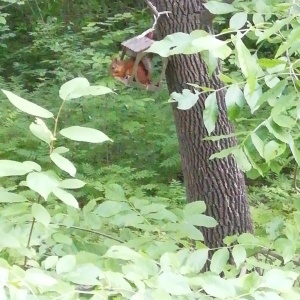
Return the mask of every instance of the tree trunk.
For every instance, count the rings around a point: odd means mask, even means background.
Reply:
[[[212,154],[236,145],[236,138],[223,139],[219,141],[202,141],[208,135],[203,122],[203,113],[205,100],[208,95],[200,94],[197,104],[189,110],[177,110],[177,105],[173,105],[173,113],[177,131],[182,162],[182,168],[186,189],[187,198],[189,202],[200,200],[204,200],[207,207],[206,213],[216,219],[219,224],[216,228],[201,228],[207,246],[211,248],[223,246],[223,240],[226,236],[248,232],[252,232],[252,224],[245,189],[244,176],[237,166],[234,157],[230,155],[223,159],[209,159]],[[164,15],[159,18],[156,31],[159,40],[169,34],[177,32],[189,33],[200,28],[212,33],[211,16],[205,9],[201,0],[151,0],[152,4],[156,7],[158,12],[165,11],[171,11],[168,17]],[[186,83],[194,83],[218,90],[223,86],[217,76],[218,69],[210,79],[206,65],[199,54],[193,55],[178,55],[170,57],[166,74],[166,78],[169,92],[180,92],[185,88],[190,88]],[[223,88],[217,95],[219,115],[213,135],[226,135],[234,132],[233,126],[229,123],[225,102],[225,92]]]

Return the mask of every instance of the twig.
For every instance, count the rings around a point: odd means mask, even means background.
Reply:
[[[139,38],[146,36],[149,32],[150,33],[154,31],[158,21],[159,17],[163,15],[167,15],[168,18],[169,16],[168,14],[172,12],[170,11],[166,11],[158,12],[155,6],[149,0],[145,0],[146,3],[150,10],[152,11],[154,20],[152,27],[148,29],[136,37]]]
[[[29,234],[26,248],[28,249],[30,248],[30,244],[33,231],[36,219],[35,221],[35,218],[33,218],[31,222],[31,225]],[[26,255],[24,258],[24,263],[23,265],[25,269],[26,266],[28,257]]]
[[[121,243],[123,243],[125,242],[119,239],[108,235],[103,233],[88,229],[78,227],[74,226],[69,226],[62,224],[54,224],[59,226],[62,227],[69,228],[83,231],[91,233],[102,236],[106,237],[113,240],[117,241]]]
[[[259,253],[265,256],[270,256],[275,258],[279,260],[284,264],[284,258],[280,255],[270,250],[262,249],[261,249],[256,253]],[[291,260],[291,262],[295,264],[296,266],[300,266],[300,262],[295,260]]]

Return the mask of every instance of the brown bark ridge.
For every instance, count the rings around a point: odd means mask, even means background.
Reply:
[[[203,200],[207,207],[206,214],[213,217],[218,221],[219,225],[214,228],[201,228],[206,245],[211,248],[222,247],[224,236],[252,232],[252,222],[246,195],[244,176],[237,166],[234,157],[230,155],[223,159],[209,160],[211,155],[224,149],[236,145],[236,138],[223,139],[219,141],[202,141],[208,135],[203,122],[203,113],[205,100],[208,95],[200,94],[197,104],[189,110],[177,110],[177,105],[173,105],[173,113],[178,137],[187,197],[189,202]],[[205,9],[201,0],[151,0],[158,12],[165,11],[170,11],[169,17],[162,15],[159,19],[156,30],[158,39],[163,39],[166,35],[178,32],[189,33],[194,30],[201,29],[212,32],[211,16]],[[169,92],[180,92],[185,88],[190,88],[185,83],[194,83],[217,90],[221,88],[222,84],[216,75],[219,71],[217,70],[211,79],[208,75],[207,66],[198,53],[194,55],[178,55],[170,57],[166,74],[166,78]],[[235,131],[228,119],[225,101],[225,90],[217,92],[217,98],[219,110],[219,115],[213,135],[226,135]]]

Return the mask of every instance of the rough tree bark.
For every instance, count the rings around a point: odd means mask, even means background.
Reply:
[[[204,200],[207,207],[206,213],[216,219],[219,224],[215,229],[201,228],[206,244],[211,248],[222,246],[224,237],[231,235],[252,231],[252,224],[245,189],[244,176],[238,168],[232,154],[223,159],[208,160],[212,154],[226,148],[236,145],[236,138],[230,138],[215,142],[202,140],[207,134],[202,117],[206,95],[201,94],[197,103],[193,108],[186,111],[177,109],[175,104],[172,108],[177,131],[182,162],[182,169],[186,188],[187,198],[189,202],[200,200]],[[165,11],[170,11],[169,17],[162,15],[159,19],[156,29],[156,33],[159,40],[172,33],[179,32],[189,33],[194,30],[201,28],[212,33],[212,18],[205,9],[201,0],[150,0],[158,12]],[[209,79],[206,65],[199,54],[195,55],[178,55],[170,57],[166,77],[169,92],[180,92],[185,88],[190,88],[185,83],[194,83],[212,88],[217,90],[221,88],[222,84],[216,75],[218,71]],[[225,102],[225,91],[221,90],[217,94],[219,113],[214,135],[224,135],[232,133],[234,129],[228,120]]]

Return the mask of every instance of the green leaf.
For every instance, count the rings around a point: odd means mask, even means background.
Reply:
[[[272,35],[278,32],[284,26],[290,23],[291,21],[295,16],[291,16],[289,17],[281,20],[277,20],[271,27],[267,29],[262,33],[257,41],[257,44],[264,40],[269,38]]]
[[[283,43],[281,43],[275,55],[275,58],[277,58],[282,54],[286,52],[287,50],[293,46],[293,44],[297,42],[298,44],[300,32],[300,27],[298,27],[294,29],[287,35],[287,40]]]
[[[49,111],[35,104],[16,95],[11,92],[4,90],[1,91],[6,95],[8,99],[15,107],[24,112],[31,115],[42,118],[53,118],[53,114]]]
[[[243,93],[239,87],[239,85],[237,84],[233,84],[227,89],[226,93],[225,98],[226,105],[229,111],[236,103],[239,107],[242,107],[245,101],[245,99]]]
[[[24,175],[31,172],[35,170],[40,172],[41,168],[38,164],[34,163],[36,162],[27,161],[23,162],[23,163],[15,161],[9,160],[0,160],[0,177],[11,176],[17,176]]]
[[[46,124],[41,119],[37,118],[36,121],[36,123],[31,123],[29,127],[30,130],[34,136],[45,142],[49,145],[54,139],[54,137],[51,131],[48,129]]]
[[[275,240],[273,246],[275,251],[276,250],[281,255],[284,261],[284,264],[286,264],[294,258],[297,248],[295,244],[295,241],[297,240],[291,240],[284,238],[279,238]]]
[[[51,153],[50,155],[50,159],[62,170],[66,172],[71,176],[74,177],[76,173],[76,169],[72,162],[70,162],[70,161],[59,154],[57,153]]]
[[[36,192],[42,196],[46,201],[49,195],[53,190],[55,188],[59,185],[59,181],[54,175],[49,172],[43,172],[37,173],[39,172],[35,172],[28,174],[26,180],[27,186],[32,190]]]
[[[37,222],[43,224],[46,228],[49,226],[51,219],[51,217],[48,211],[41,205],[37,203],[33,203],[32,207],[31,208],[33,217],[34,217]]]
[[[59,274],[70,272],[76,265],[76,257],[73,255],[66,255],[62,257],[58,260],[58,261],[56,265],[56,273]]]
[[[58,261],[58,256],[55,256],[51,255],[53,256],[49,256],[44,260],[43,265],[44,263],[44,267],[46,270],[51,269],[55,267]]]
[[[280,144],[273,140],[271,141],[269,141],[264,147],[264,157],[266,161],[267,162],[268,162],[284,153],[284,152],[286,148],[286,144],[280,143]]]
[[[202,270],[204,266],[207,261],[208,257],[208,253],[209,249],[205,248],[206,249],[200,249],[196,250],[189,254],[189,255],[186,261],[185,266],[189,268],[193,273],[200,273]]]
[[[293,140],[291,134],[283,128],[277,125],[273,120],[269,118],[269,119],[264,122],[264,124],[268,129],[270,133],[274,135],[274,137],[285,143],[289,143]]]
[[[60,98],[63,100],[69,100],[79,98],[83,96],[93,95],[93,96],[106,94],[109,93],[113,92],[111,89],[103,86],[90,86],[90,85],[89,81],[85,78],[81,77],[78,77],[67,82],[61,86],[59,93]]]
[[[180,231],[187,237],[193,240],[198,240],[203,241],[203,235],[201,232],[201,231],[191,224],[186,222],[182,222],[181,224],[180,222]]]
[[[244,88],[244,96],[249,107],[250,107],[251,111],[251,113],[254,113],[259,107],[259,100],[262,94],[262,90],[260,85],[256,84],[255,89],[252,93],[251,91],[248,83],[247,82]]]
[[[300,152],[298,148],[295,144],[293,139],[292,138],[291,136],[289,143],[288,141],[289,146],[294,158],[296,161],[299,167],[300,163]]]
[[[17,194],[5,191],[0,190],[0,203],[13,203],[24,202],[28,201],[25,197],[19,194]]]
[[[31,269],[26,270],[25,277],[24,279],[29,283],[35,286],[50,287],[56,284],[57,282],[57,280],[51,276],[43,272],[42,270],[34,268],[29,268]]]
[[[62,189],[58,187],[56,187],[52,189],[52,193],[59,199],[66,204],[73,207],[78,209],[79,207],[78,202],[74,196],[68,192],[67,192]]]
[[[60,134],[72,140],[76,141],[80,141],[94,143],[102,143],[106,141],[113,141],[107,137],[104,133],[98,130],[92,128],[88,128],[79,126],[71,126],[60,131]]]
[[[187,217],[196,214],[200,214],[204,212],[205,212],[206,208],[204,201],[193,201],[195,202],[188,203],[184,208],[184,213],[186,216]]]
[[[164,290],[168,293],[172,295],[176,295],[177,296],[190,294],[192,292],[189,286],[188,280],[187,277],[185,277],[179,274],[177,274],[170,272],[164,272],[158,276],[158,284],[160,288]]]
[[[216,122],[218,117],[218,113],[219,113],[216,95],[216,92],[214,92],[209,95],[205,101],[205,108],[203,112],[203,121],[206,128],[208,132],[208,136],[209,135],[214,131]]]
[[[214,15],[226,14],[237,11],[237,10],[233,5],[225,3],[214,1],[208,1],[210,2],[206,3],[203,4],[208,11]]]
[[[212,160],[210,159],[220,158],[218,159],[226,157],[231,154],[233,154],[233,152],[238,148],[237,144],[236,146],[221,150],[220,152],[215,153],[211,155],[209,159]]]
[[[264,157],[264,143],[260,138],[255,132],[252,132],[251,137],[252,142],[258,152],[263,159]]]
[[[254,13],[253,16],[253,23],[256,25],[264,23],[264,16],[260,13]]]
[[[257,61],[259,65],[259,66],[269,69],[267,68],[272,68],[279,65],[284,64],[286,64],[286,62],[280,59],[274,59],[260,58],[262,59],[258,59]]]
[[[65,189],[77,189],[82,188],[85,184],[86,183],[78,179],[64,179],[66,180],[62,180],[59,184],[59,187]]]
[[[248,15],[246,12],[239,12],[235,14],[230,18],[230,20],[229,25],[231,29],[237,30],[241,28],[246,24]]]
[[[134,261],[137,259],[143,257],[139,253],[125,246],[121,246],[117,245],[119,246],[112,246],[104,255],[104,257],[119,259],[124,260],[129,260]]]
[[[192,215],[188,215],[186,221],[187,221],[193,225],[198,226],[202,226],[208,228],[210,228],[214,227],[218,225],[217,221],[213,218],[212,217],[201,214],[194,214]]]
[[[193,93],[189,90],[187,89],[183,89],[182,93],[173,92],[170,96],[171,101],[174,102],[174,101],[178,102],[178,104],[177,108],[181,110],[187,110],[194,106],[197,102],[199,97],[199,93],[197,92]]]
[[[219,274],[224,271],[226,265],[229,259],[229,252],[227,248],[223,248],[216,250],[211,259],[210,269],[211,271],[216,273]]]
[[[242,171],[246,172],[250,170],[251,170],[252,167],[246,155],[243,150],[244,149],[239,148],[235,148],[232,153],[234,156],[236,160],[236,162],[238,166]]]
[[[64,147],[58,147],[52,150],[54,151],[51,153],[55,153],[62,154],[66,153],[70,150],[68,148]]]
[[[278,125],[282,127],[287,127],[285,128],[292,129],[296,124],[296,120],[284,114],[279,115],[277,114],[273,115],[272,114],[272,118],[274,122]]]
[[[245,248],[243,246],[239,245],[235,245],[232,250],[232,255],[237,268],[241,268],[240,267],[245,261],[247,257]]]
[[[105,198],[110,200],[119,201],[127,201],[124,190],[120,185],[116,184],[110,184],[105,187]]]
[[[217,276],[211,275],[206,275],[205,277],[204,275],[201,283],[202,287],[207,294],[211,296],[215,297],[219,299],[228,299],[233,298],[236,294],[234,286],[228,281],[224,279]]]
[[[96,214],[102,217],[108,218],[112,216],[121,212],[129,211],[130,210],[130,206],[127,203],[114,201],[106,201],[99,204],[95,211]]]
[[[255,60],[248,49],[244,44],[241,39],[238,38],[235,43],[237,54],[239,65],[241,69],[242,72],[247,80],[247,81],[249,88],[250,93],[251,95],[254,91],[256,87],[257,67],[256,61]]]
[[[297,272],[287,271],[279,269],[275,269],[268,270],[263,277],[263,280],[260,286],[263,287],[270,288],[280,292],[284,292],[290,290],[293,286],[295,281],[299,275]]]

